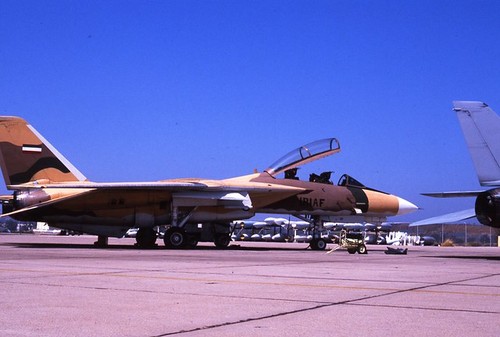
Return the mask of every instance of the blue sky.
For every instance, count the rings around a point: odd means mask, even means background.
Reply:
[[[396,194],[419,205],[423,211],[393,220],[410,221],[474,206],[473,199],[438,200],[420,196],[421,192],[479,188],[476,175],[451,104],[451,100],[482,100],[500,113],[500,1],[116,1],[43,1],[3,0],[0,4],[0,114],[23,116],[90,179],[96,181],[141,181],[183,177],[223,178],[251,173],[255,169],[262,170],[291,149],[316,139],[338,137],[343,152],[301,169],[303,179],[312,171],[335,170],[334,181],[343,173],[350,174],[368,186]]]

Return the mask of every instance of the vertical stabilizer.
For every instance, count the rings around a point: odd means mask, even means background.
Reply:
[[[470,154],[472,158],[479,181],[482,186],[495,186],[500,185],[500,119],[496,113],[485,103],[477,101],[453,101],[454,110],[457,114]]]
[[[46,179],[52,182],[81,181],[86,180],[85,176],[80,172],[31,126],[24,119],[17,117],[0,116],[0,163],[6,185],[16,185],[25,183],[36,180]]]

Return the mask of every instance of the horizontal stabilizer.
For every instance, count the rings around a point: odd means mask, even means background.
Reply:
[[[409,227],[417,226],[432,225],[448,223],[454,223],[475,217],[476,216],[475,209],[469,209],[456,212],[430,218],[415,222],[410,224]]]
[[[44,202],[38,203],[34,205],[16,210],[8,213],[0,214],[0,218],[13,216],[14,215],[23,213],[27,212],[44,207],[56,204],[60,202],[75,198],[94,191],[96,191],[92,189],[88,189],[86,190],[82,190],[77,193],[75,193],[54,199],[49,200]]]

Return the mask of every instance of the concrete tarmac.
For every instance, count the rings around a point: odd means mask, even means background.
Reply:
[[[94,248],[95,236],[69,237],[10,234],[0,236],[0,336],[306,336],[500,336],[500,249],[496,247],[409,247],[408,255],[386,255],[384,246],[368,246],[368,255],[350,255],[344,249],[329,253],[306,250],[307,244],[236,242],[226,250],[219,250],[209,243],[203,243],[195,250],[165,250],[160,242],[158,249],[140,250],[133,247],[135,239],[110,239],[110,248]]]

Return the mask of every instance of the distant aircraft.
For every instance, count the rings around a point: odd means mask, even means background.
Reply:
[[[415,205],[399,197],[369,188],[347,175],[343,175],[338,185],[323,181],[301,181],[289,174],[297,167],[340,151],[340,145],[335,138],[325,139],[303,146],[283,157],[263,172],[222,180],[213,180],[197,178],[174,179],[148,182],[91,182],[64,157],[28,123],[20,117],[0,117],[0,163],[7,188],[14,191],[12,195],[2,196],[3,217],[8,216],[18,220],[45,222],[54,227],[77,231],[98,236],[97,244],[106,246],[108,237],[123,237],[127,230],[134,227],[139,228],[136,237],[138,247],[154,247],[157,236],[154,227],[164,225],[168,227],[164,235],[164,244],[170,248],[194,247],[200,241],[212,241],[219,247],[226,247],[230,241],[231,221],[239,219],[247,219],[259,213],[289,214],[299,216],[318,226],[336,216],[346,219],[351,218],[383,221],[389,216],[409,213],[417,209]],[[325,249],[325,242],[318,235],[311,243],[312,249]],[[277,174],[287,172],[288,179],[277,178]]]
[[[459,121],[471,156],[473,161],[480,185],[488,188],[487,190],[477,191],[465,191],[422,193],[427,196],[446,198],[451,197],[476,197],[475,208],[439,216],[412,223],[410,226],[437,224],[461,221],[471,218],[476,217],[481,224],[500,229],[500,120],[498,116],[487,104],[477,101],[454,101],[453,105]]]

